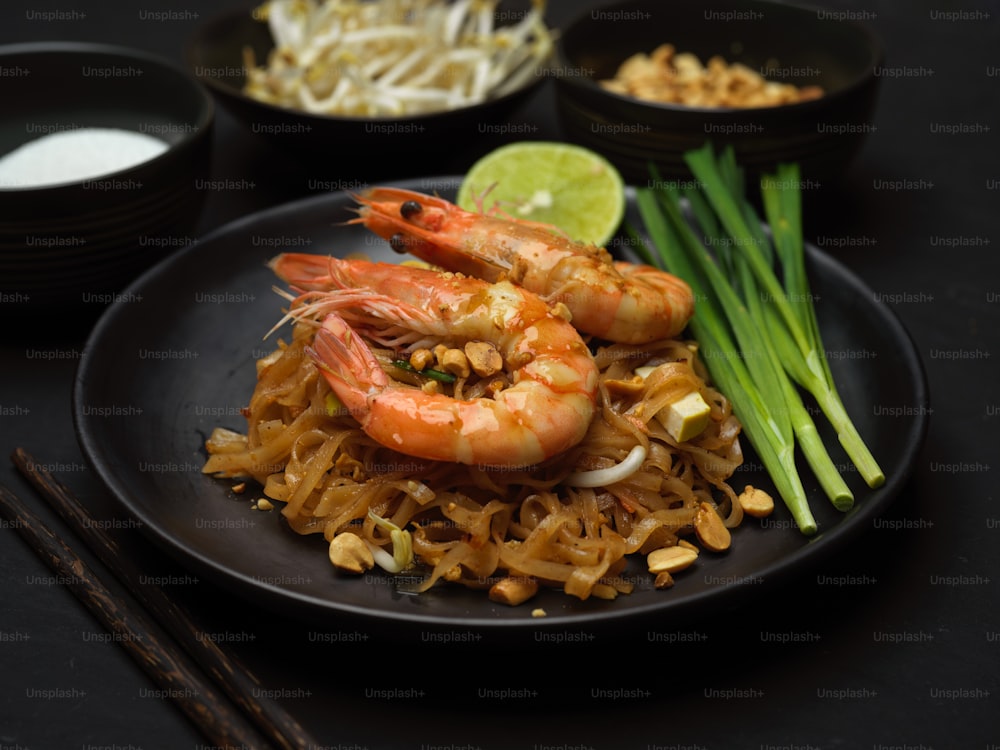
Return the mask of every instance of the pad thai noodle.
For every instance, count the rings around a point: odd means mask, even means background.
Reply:
[[[332,564],[347,575],[374,568],[415,575],[420,593],[445,583],[483,590],[495,601],[513,605],[529,600],[542,587],[555,587],[576,598],[613,598],[646,581],[661,589],[702,550],[724,552],[745,511],[729,482],[742,461],[740,425],[727,398],[709,383],[695,345],[678,336],[695,308],[689,287],[653,268],[611,261],[604,250],[576,245],[540,226],[464,215],[454,206],[427,196],[374,189],[363,201],[362,220],[399,250],[406,233],[414,239],[405,248],[435,264],[392,264],[287,252],[271,262],[272,269],[293,291],[282,293],[290,303],[278,326],[290,322],[292,333],[257,363],[257,384],[245,409],[246,432],[217,428],[207,442],[206,474],[256,483],[295,532],[324,538]],[[647,571],[630,575],[627,560],[645,554]],[[446,229],[458,221],[469,226],[449,237]],[[471,241],[477,230],[491,242]]]

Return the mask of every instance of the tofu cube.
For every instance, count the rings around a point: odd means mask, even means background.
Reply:
[[[693,391],[675,402],[660,410],[655,416],[661,423],[670,435],[679,443],[685,442],[697,436],[707,427],[710,417],[711,408],[698,391]]]

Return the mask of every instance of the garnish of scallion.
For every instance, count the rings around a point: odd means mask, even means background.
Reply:
[[[823,443],[798,387],[812,395],[835,429],[844,448],[869,486],[878,487],[885,476],[859,435],[837,393],[821,341],[805,266],[798,165],[783,165],[761,180],[761,196],[771,233],[767,233],[745,192],[744,176],[729,147],[717,157],[710,144],[684,155],[695,178],[694,188],[663,181],[653,169],[653,187],[637,189],[637,206],[656,255],[638,241],[634,244],[647,262],[665,269],[689,282],[697,303],[689,329],[700,345],[702,359],[716,385],[729,397],[745,431],[800,530],[809,536],[818,530],[795,462],[797,446],[833,505],[844,512],[853,506],[854,498]],[[693,221],[685,213],[682,201],[686,199]]]
[[[396,359],[392,364],[396,367],[405,371],[425,376],[425,377],[445,383],[452,383],[456,381],[456,376],[449,373],[429,368],[418,370],[407,361],[402,359]]]

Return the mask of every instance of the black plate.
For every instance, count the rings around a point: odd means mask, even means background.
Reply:
[[[272,290],[276,280],[264,263],[283,249],[338,254],[362,252],[379,261],[399,258],[360,226],[342,226],[355,202],[348,194],[331,193],[268,210],[224,227],[154,268],[132,285],[99,321],[82,356],[74,393],[76,424],[83,451],[107,486],[144,529],[184,564],[261,604],[333,620],[339,613],[441,625],[489,627],[539,626],[527,607],[511,608],[489,602],[484,593],[443,587],[419,596],[398,593],[390,576],[377,573],[355,578],[338,575],[329,564],[323,539],[291,533],[279,513],[251,511],[250,495],[233,495],[230,483],[202,475],[203,441],[216,425],[246,429],[238,409],[247,402],[255,381],[254,359],[273,348],[275,341],[261,339],[279,317],[282,302]],[[821,531],[810,540],[798,533],[783,506],[763,522],[748,518],[734,536],[733,549],[721,556],[703,555],[696,567],[678,575],[674,589],[656,591],[639,560],[630,569],[637,591],[614,601],[578,601],[557,591],[542,592],[532,605],[546,609],[545,625],[605,621],[643,614],[684,613],[708,608],[800,572],[870,528],[905,483],[926,432],[928,396],[922,364],[907,333],[893,313],[847,269],[813,247],[808,258],[825,343],[846,404],[887,474],[886,485],[870,492],[852,470],[846,476],[858,499],[854,510],[845,516],[831,509],[807,471],[803,474]],[[453,196],[457,178],[438,178],[399,183],[413,189]],[[751,452],[738,480],[769,485]],[[847,459],[834,452],[834,460],[846,465]]]

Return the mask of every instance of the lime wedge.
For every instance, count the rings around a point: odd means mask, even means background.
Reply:
[[[463,209],[471,211],[497,209],[513,217],[555,226],[577,241],[604,246],[613,238],[623,219],[626,201],[623,179],[615,167],[602,156],[585,148],[556,142],[528,141],[505,145],[485,155],[470,168],[459,189],[456,202]]]

